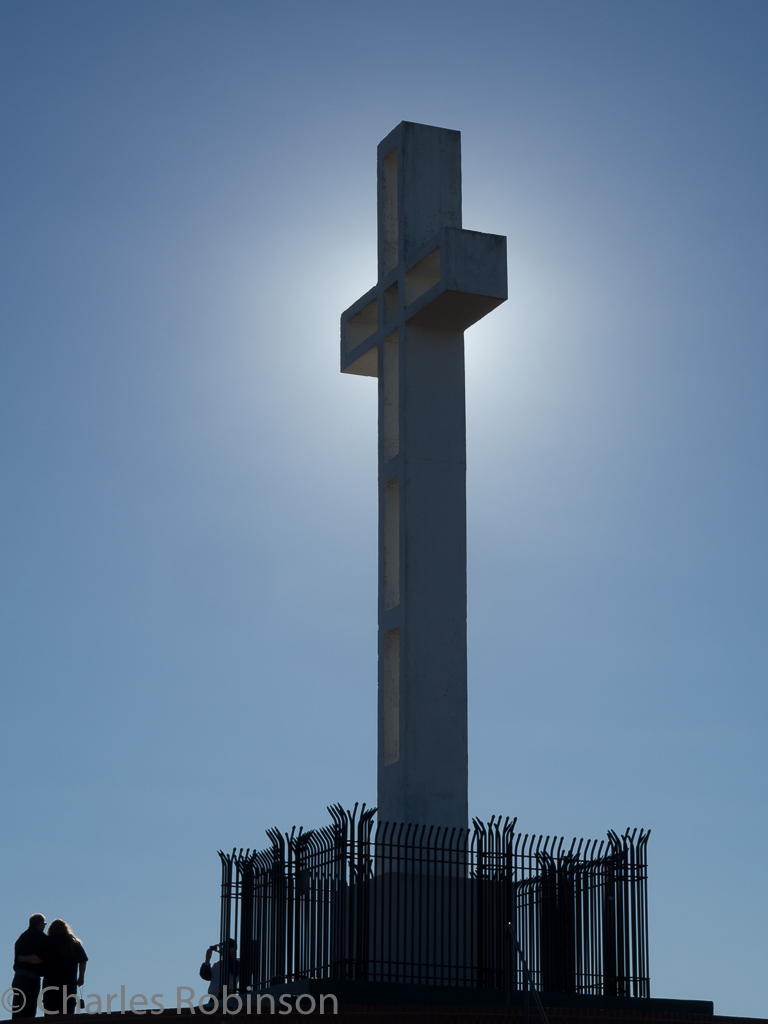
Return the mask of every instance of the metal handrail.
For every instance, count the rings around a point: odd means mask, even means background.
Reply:
[[[540,1015],[544,1024],[549,1024],[545,1011],[537,990],[534,985],[531,973],[521,947],[512,921],[510,920],[507,924],[508,929],[514,943],[520,962],[522,966],[527,985],[527,991],[531,992]]]

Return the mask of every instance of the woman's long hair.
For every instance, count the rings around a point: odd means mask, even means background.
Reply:
[[[67,923],[60,919],[56,919],[49,924],[47,935],[55,941],[56,945],[60,948],[71,948],[79,941],[73,933]]]

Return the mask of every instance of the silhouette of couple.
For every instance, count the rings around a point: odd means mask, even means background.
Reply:
[[[29,928],[21,934],[15,944],[13,989],[15,989],[12,1018],[35,1017],[42,983],[43,1006],[47,1014],[75,1013],[77,1006],[77,986],[83,984],[87,957],[81,944],[64,920],[53,920],[45,933],[46,918],[41,914],[33,914],[29,920]]]

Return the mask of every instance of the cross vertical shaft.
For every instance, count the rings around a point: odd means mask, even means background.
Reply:
[[[378,147],[378,284],[342,315],[342,371],[379,377],[379,556],[378,819],[464,827],[468,824],[466,589],[466,447],[463,331],[506,298],[506,239],[461,229],[460,133],[404,121]]]

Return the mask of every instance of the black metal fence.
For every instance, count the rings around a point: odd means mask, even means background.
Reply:
[[[374,822],[375,810],[355,807],[352,813],[333,805],[330,825],[309,832],[269,830],[270,848],[221,854],[222,870],[221,940],[234,935],[240,948],[240,990],[256,990],[304,978],[454,985],[523,990],[523,974],[509,937],[508,922],[512,922],[536,986],[540,991],[648,997],[649,993],[646,880],[647,831],[609,832],[605,840],[572,840],[515,833],[515,820],[496,818],[485,824],[475,820],[470,830]]]

